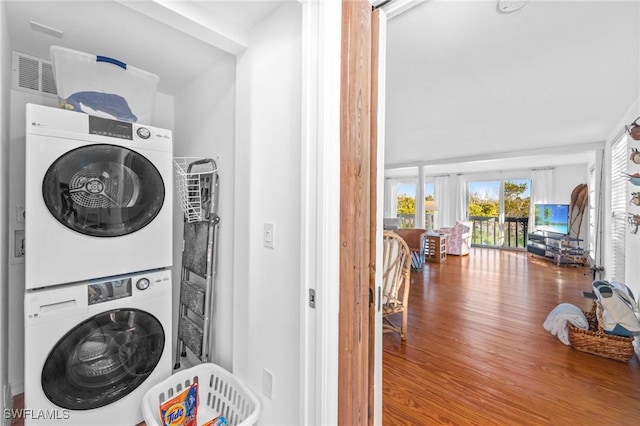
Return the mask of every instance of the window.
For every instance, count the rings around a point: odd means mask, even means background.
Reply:
[[[520,248],[525,248],[527,239],[531,181],[527,179],[509,179],[511,180],[472,181],[468,182],[468,216],[473,225],[472,244],[482,246]]]
[[[622,172],[626,172],[627,160],[627,143],[626,133],[623,133],[619,139],[614,142],[612,146],[611,167],[611,202],[612,218],[611,222],[612,252],[613,256],[612,263],[613,269],[612,273],[607,275],[611,281],[625,282],[625,249],[627,217],[626,208],[626,194],[627,184],[626,179]]]
[[[407,180],[405,181],[399,181],[397,187],[397,215],[401,222],[401,228],[414,228],[416,205],[416,194],[417,184],[413,181]]]

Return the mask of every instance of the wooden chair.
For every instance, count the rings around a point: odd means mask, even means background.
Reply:
[[[408,312],[408,300],[410,285],[411,255],[409,248],[405,241],[397,233],[390,231],[384,231],[383,238],[383,261],[382,284],[382,293],[383,303],[382,310],[383,332],[399,332],[402,340],[406,340],[406,336]],[[400,327],[396,326],[389,317],[396,314],[402,314],[402,323]]]
[[[422,270],[425,258],[425,246],[427,231],[426,229],[418,228],[407,228],[403,229],[397,229],[393,231],[402,238],[406,243],[410,251],[412,259],[411,260],[411,269],[417,271]]]

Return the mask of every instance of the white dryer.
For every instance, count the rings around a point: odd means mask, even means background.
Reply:
[[[25,297],[25,425],[118,425],[133,426],[143,420],[141,409],[143,396],[149,388],[171,376],[171,270],[157,270],[135,274],[27,291]]]
[[[167,130],[97,117],[61,109],[29,104],[27,108],[26,153],[25,250],[26,288],[30,289],[171,266],[172,258],[172,133]]]

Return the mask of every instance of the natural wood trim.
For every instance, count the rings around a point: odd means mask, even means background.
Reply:
[[[376,313],[377,291],[375,278],[376,266],[377,228],[377,184],[378,132],[377,117],[378,105],[379,43],[379,9],[372,11],[371,22],[371,82],[370,145],[370,263],[371,267],[369,285],[370,291],[374,298],[374,302],[369,308],[369,338],[368,407],[368,425],[374,425],[374,408],[375,404],[374,393],[375,363],[376,333]]]
[[[343,0],[342,5],[341,121],[340,150],[341,162],[340,227],[340,308],[339,320],[340,328],[339,339],[338,420],[341,425],[364,425],[368,419],[369,359],[369,306],[371,223],[370,148],[371,34],[371,6],[367,0]]]

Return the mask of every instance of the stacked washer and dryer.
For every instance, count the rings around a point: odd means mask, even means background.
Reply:
[[[27,105],[25,235],[26,256],[25,331],[25,424],[100,425],[134,425],[142,421],[141,403],[144,393],[153,385],[171,376],[171,356],[172,172],[172,133],[168,130],[37,105]]]

